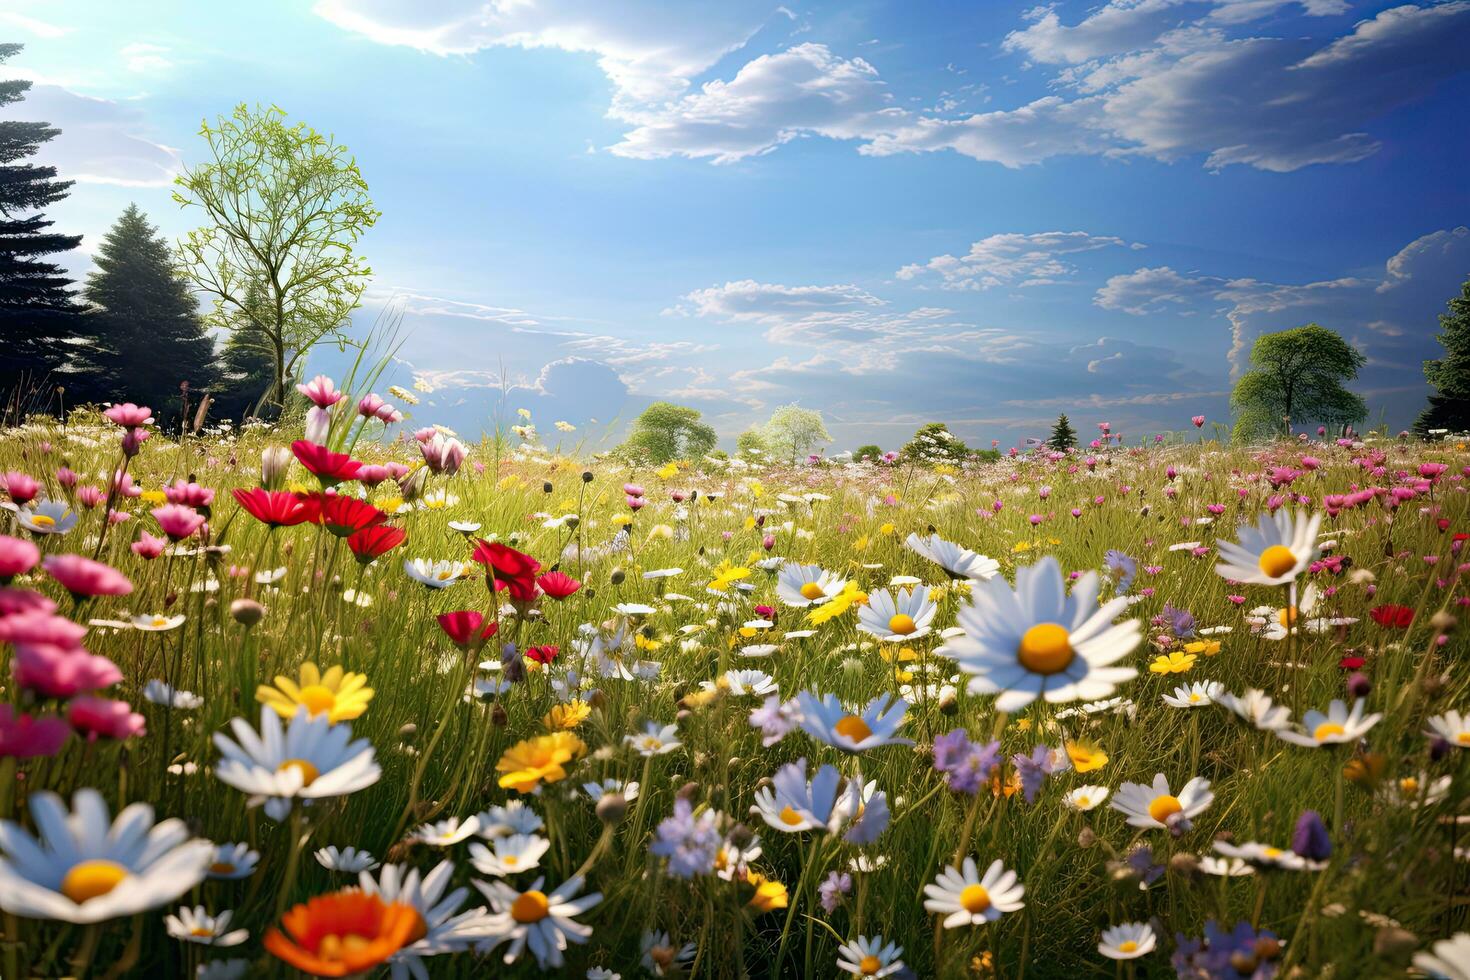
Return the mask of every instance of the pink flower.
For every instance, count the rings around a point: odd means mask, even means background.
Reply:
[[[395,424],[402,421],[403,417],[402,413],[390,404],[385,403],[375,411],[375,417],[386,425]]]
[[[130,705],[126,702],[86,696],[73,699],[68,706],[67,719],[78,733],[87,735],[89,741],[102,737],[120,740],[145,734],[145,720],[142,715],[132,711]]]
[[[640,485],[629,483],[623,485],[624,494],[631,497],[640,497],[644,496],[645,492],[644,488]]]
[[[142,488],[136,485],[129,473],[118,471],[113,474],[112,484],[119,496],[133,498],[141,496]]]
[[[13,619],[24,613],[41,613],[50,614],[55,612],[57,606],[50,598],[32,590],[13,587],[0,587],[0,620]]]
[[[625,497],[625,501],[628,507],[635,511],[642,509],[648,502],[642,497],[629,495]]]
[[[375,393],[369,393],[361,398],[357,406],[357,413],[364,418],[372,418],[385,404],[384,400]]]
[[[1202,428],[1207,418],[1203,415],[1196,415],[1191,417],[1191,421],[1196,428]]]
[[[17,645],[38,643],[70,648],[78,645],[86,633],[86,628],[65,617],[54,615],[54,604],[38,593],[9,589],[6,615],[0,619],[0,642]],[[28,601],[19,601],[19,595],[28,595],[44,601],[41,605]]]
[[[42,564],[45,570],[75,597],[90,597],[102,595],[125,595],[131,593],[132,585],[125,575],[110,566],[75,554],[63,554],[45,557]]]
[[[16,576],[30,571],[41,560],[38,548],[30,542],[22,539],[0,534],[0,582],[8,582]]]
[[[133,429],[152,424],[154,420],[150,409],[145,406],[139,406],[130,402],[114,405],[103,412],[104,417],[115,424],[126,429]]]
[[[192,536],[205,522],[206,518],[191,507],[170,503],[154,509],[150,512],[169,539],[176,542]]]
[[[17,714],[9,704],[0,704],[0,757],[29,758],[54,755],[60,748],[70,733],[68,725],[60,718],[49,716],[34,717],[24,714]]]
[[[324,446],[329,439],[332,422],[332,415],[330,409],[314,406],[308,410],[304,427],[304,434],[306,441]]]
[[[57,469],[55,476],[58,483],[66,489],[72,489],[77,484],[79,477],[74,471],[64,466]]]
[[[169,503],[178,504],[194,508],[210,507],[216,494],[214,490],[203,487],[196,483],[186,481],[181,479],[171,486],[165,488],[165,497]]]
[[[323,409],[330,408],[345,398],[347,393],[336,390],[333,380],[323,375],[318,375],[306,383],[296,385],[298,392],[308,399],[316,406]]]
[[[1309,471],[1315,471],[1321,466],[1321,462],[1317,457],[1303,455],[1300,460],[1300,464],[1303,469]]]
[[[1421,477],[1431,480],[1437,480],[1439,476],[1448,470],[1448,465],[1441,463],[1427,462],[1419,465],[1418,472]]]
[[[457,473],[467,455],[467,450],[458,439],[445,437],[436,431],[431,439],[420,443],[419,448],[427,466],[435,473],[441,473],[452,476]]]
[[[394,480],[400,479],[409,473],[409,466],[395,461],[391,461],[383,465],[389,477]]]
[[[17,471],[13,471],[0,475],[0,489],[4,489],[15,504],[22,505],[31,501],[36,497],[40,489],[39,483],[27,474]]]
[[[111,686],[122,680],[122,673],[110,659],[90,653],[80,646],[64,647],[41,643],[16,644],[12,667],[17,685],[45,697],[65,698]]]
[[[378,464],[364,464],[358,471],[358,481],[369,488],[374,487],[388,479],[390,475],[388,467]]]
[[[140,530],[139,539],[130,545],[132,551],[145,560],[151,560],[160,556],[168,542],[167,538],[154,536],[145,531]]]
[[[426,427],[416,430],[413,434],[413,438],[420,443],[425,443],[432,439],[434,436],[440,434],[432,427]]]

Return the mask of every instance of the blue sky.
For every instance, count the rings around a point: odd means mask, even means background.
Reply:
[[[172,237],[196,220],[170,201],[170,177],[199,157],[198,125],[243,101],[276,104],[351,147],[385,216],[361,244],[376,273],[363,322],[389,304],[402,311],[406,341],[394,379],[422,378],[437,388],[415,414],[474,435],[501,402],[598,432],[662,397],[700,407],[726,438],[793,400],[826,413],[838,447],[901,444],[921,422],[941,419],[974,444],[1039,434],[1063,410],[1086,429],[1104,418],[1125,434],[1184,428],[1191,414],[1227,419],[1226,395],[1254,336],[1313,320],[1341,331],[1370,358],[1358,388],[1394,428],[1408,424],[1425,398],[1420,362],[1434,353],[1435,316],[1470,272],[1467,105],[1470,98],[1470,1],[1391,4],[1330,0],[1112,0],[1106,3],[774,3],[329,0],[207,4],[174,0],[0,0],[0,34],[28,47],[1,72],[37,83],[12,118],[45,118],[64,130],[46,153],[78,186],[52,216],[89,246],[133,200]]]

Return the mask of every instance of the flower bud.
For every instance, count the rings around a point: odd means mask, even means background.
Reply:
[[[620,822],[626,814],[628,803],[622,793],[610,792],[602,795],[597,802],[595,809],[597,817],[603,824],[611,826]]]
[[[622,584],[626,578],[626,574],[621,567],[614,567],[610,573],[609,578],[612,585],[616,586]]]
[[[263,618],[266,611],[263,605],[253,599],[242,598],[232,601],[230,608],[230,614],[235,621],[248,629],[259,623]]]

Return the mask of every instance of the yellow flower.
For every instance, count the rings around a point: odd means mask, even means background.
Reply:
[[[164,492],[159,490],[149,490],[144,492],[140,495],[140,499],[149,503],[161,504],[165,502],[167,498]]]
[[[301,705],[305,705],[312,717],[326,713],[331,724],[354,719],[364,713],[374,694],[373,689],[366,687],[367,679],[365,674],[345,672],[341,666],[333,666],[323,674],[313,662],[306,662],[300,667],[299,682],[280,674],[274,679],[275,686],[259,685],[256,694],[257,701],[272,708],[282,717],[288,719],[294,716]]]
[[[642,632],[635,634],[635,647],[640,650],[653,651],[658,649],[663,645],[662,641],[643,636]]]
[[[562,704],[556,704],[542,719],[543,726],[551,730],[570,730],[575,728],[589,717],[592,710],[590,704],[578,699]]]
[[[807,614],[807,622],[812,625],[820,625],[843,614],[854,605],[867,602],[867,595],[861,591],[854,582],[849,581],[838,595],[831,598],[827,603],[815,607]]]
[[[530,419],[532,414],[529,409],[523,408],[517,408],[517,414],[518,416],[525,419]]]
[[[551,734],[522,741],[507,749],[496,764],[496,769],[503,774],[497,783],[500,787],[522,793],[534,792],[542,783],[558,782],[566,777],[565,764],[583,756],[588,749],[581,739],[567,732],[555,732]]]
[[[747,872],[747,882],[755,887],[755,893],[747,904],[759,912],[767,912],[787,907],[789,900],[786,887],[781,882],[768,879],[756,872]]]
[[[1016,726],[1019,731],[1026,732],[1030,731],[1032,727],[1032,721],[1028,718],[1021,718],[1016,721]]]
[[[572,424],[563,420],[559,420],[554,423],[556,430],[563,432],[570,432],[575,431],[576,427]]]
[[[895,524],[887,522],[879,527],[879,533],[886,536],[890,536],[894,534],[896,530]]]
[[[715,569],[715,579],[709,583],[708,588],[718,592],[725,592],[733,582],[750,576],[750,569],[742,566],[735,566],[727,559]]]
[[[675,463],[671,462],[656,471],[656,475],[662,479],[669,479],[677,475],[679,471],[678,467]]]
[[[1169,654],[1159,656],[1151,662],[1149,668],[1151,672],[1159,674],[1171,674],[1189,672],[1198,657],[1194,654],[1175,651]]]
[[[1022,541],[1013,546],[1012,551],[1014,553],[1022,553],[1030,550],[1032,546],[1031,542]]]
[[[689,709],[705,707],[717,698],[721,690],[729,686],[722,678],[719,687],[708,689],[702,688],[687,695],[680,702],[681,706]]]
[[[866,535],[861,535],[853,542],[852,549],[855,551],[861,551],[867,549],[869,542],[869,537]]]
[[[918,659],[918,655],[912,648],[905,646],[899,648],[896,652],[890,647],[879,647],[879,656],[886,661],[891,662],[904,662],[913,661]]]
[[[1109,760],[1109,756],[1099,747],[1083,743],[1066,743],[1066,750],[1075,770],[1079,773],[1083,773],[1103,768]]]
[[[1221,649],[1221,644],[1219,641],[1207,640],[1196,640],[1184,645],[1183,650],[1189,654],[1203,654],[1207,656],[1213,656],[1219,653]]]

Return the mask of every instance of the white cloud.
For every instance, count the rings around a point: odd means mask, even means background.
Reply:
[[[28,32],[42,39],[51,40],[60,38],[71,32],[73,28],[48,22],[12,11],[0,12],[0,22]]]
[[[942,288],[980,290],[1003,286],[1025,286],[1049,283],[1075,273],[1075,267],[1060,257],[1114,246],[1141,249],[1143,245],[1131,244],[1114,236],[1095,236],[1081,231],[1067,232],[1055,231],[1031,234],[1009,233],[992,235],[972,243],[968,253],[960,257],[946,254],[935,257],[925,263],[903,266],[896,274],[899,279],[912,280],[933,272],[940,277]]]
[[[676,307],[675,311],[700,316],[720,318],[733,321],[753,321],[765,323],[778,323],[825,312],[855,308],[883,306],[883,301],[855,285],[797,286],[761,283],[747,279],[696,290],[682,297],[691,307]]]
[[[59,136],[42,146],[36,157],[39,162],[55,166],[65,178],[80,182],[135,187],[166,187],[182,167],[179,151],[149,139],[142,113],[132,105],[81,95],[52,84],[34,84],[24,99],[0,110],[0,118],[46,121],[61,131]]]
[[[709,159],[715,163],[729,163],[767,152],[793,139],[811,134],[840,140],[866,139],[899,125],[906,113],[892,105],[892,97],[872,66],[860,58],[848,60],[833,55],[823,44],[806,43],[776,54],[763,55],[745,64],[729,82],[716,80],[670,104],[621,115],[638,125],[610,150],[620,156],[647,159],[674,156]]]
[[[1470,228],[1459,226],[1452,229],[1438,231],[1422,236],[1404,247],[1387,261],[1385,280],[1376,288],[1379,293],[1385,292],[1409,281],[1417,274],[1423,274],[1426,266],[1452,266],[1445,272],[1454,272],[1456,262],[1463,262],[1462,255],[1470,238]]]
[[[170,53],[170,49],[156,44],[138,42],[129,44],[120,49],[119,53],[127,70],[138,73],[149,73],[163,71],[173,67],[174,62],[166,56]]]

